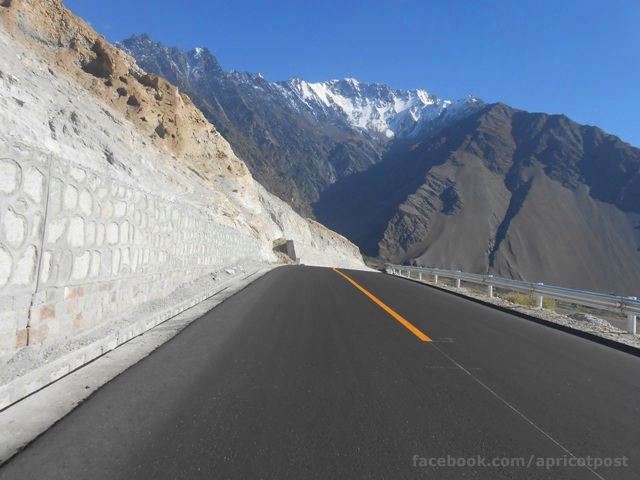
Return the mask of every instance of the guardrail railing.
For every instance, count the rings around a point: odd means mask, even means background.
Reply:
[[[640,301],[635,297],[624,297],[545,285],[541,283],[534,283],[478,274],[434,268],[390,265],[386,269],[387,273],[411,278],[411,273],[417,273],[419,281],[423,279],[423,275],[433,276],[436,284],[439,277],[454,279],[456,283],[456,288],[460,288],[462,281],[485,285],[487,289],[487,295],[492,298],[494,287],[531,294],[536,297],[536,307],[541,308],[545,297],[573,304],[598,308],[623,314],[627,316],[627,332],[637,335],[636,322],[637,318],[640,314]]]

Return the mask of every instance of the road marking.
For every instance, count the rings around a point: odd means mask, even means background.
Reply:
[[[423,341],[428,342],[432,341],[429,337],[419,330],[413,325],[386,305],[376,297],[361,286],[348,276],[334,267],[333,270],[345,278],[377,304],[384,310]]]
[[[432,344],[431,346],[452,362],[456,366],[479,384],[490,393],[532,426],[561,449],[575,459],[578,460],[578,457],[570,451],[562,444],[515,407],[469,371],[472,370],[464,367],[436,345]],[[601,480],[606,480],[586,463],[581,465],[578,461],[577,466],[583,466]],[[531,459],[529,465],[531,464]]]

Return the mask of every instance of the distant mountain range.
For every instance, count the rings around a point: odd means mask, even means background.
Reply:
[[[640,151],[595,127],[580,125],[563,116],[523,112],[501,104],[488,105],[473,96],[450,103],[422,90],[396,90],[386,85],[361,83],[351,78],[311,84],[298,78],[272,84],[258,74],[225,72],[210,51],[200,48],[188,52],[165,47],[143,34],[118,43],[147,71],[161,75],[184,90],[225,137],[261,183],[300,212],[349,237],[368,255],[389,261],[458,269],[585,289],[631,295],[640,293]]]
[[[186,53],[154,42],[145,34],[121,42],[117,45],[134,56],[143,69],[162,76],[190,95],[194,102],[231,144],[237,154],[245,160],[257,180],[300,212],[310,217],[314,216],[311,204],[319,200],[321,193],[338,179],[365,170],[381,160],[388,145],[394,138],[410,136],[423,129],[442,125],[475,111],[484,103],[472,97],[453,103],[442,100],[423,90],[395,90],[385,85],[360,83],[352,78],[319,83],[310,83],[297,78],[284,82],[270,83],[259,74],[225,72],[210,51],[200,47]]]

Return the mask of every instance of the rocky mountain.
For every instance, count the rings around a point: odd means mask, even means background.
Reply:
[[[435,127],[477,110],[483,102],[472,97],[454,103],[442,100],[423,90],[395,90],[385,85],[360,83],[352,78],[319,83],[310,83],[297,78],[282,82],[270,83],[259,74],[225,72],[208,49],[200,48],[187,52],[157,44],[146,34],[120,41],[119,46],[134,57],[142,68],[165,78],[190,95],[194,102],[230,143],[234,150],[247,164],[253,175],[273,193],[289,203],[298,211],[310,217],[314,215],[310,204],[318,200],[324,190],[340,178],[362,171],[379,162],[392,139],[414,135],[418,131]]]
[[[640,151],[599,129],[577,124],[564,116],[521,112],[502,104],[487,105],[473,97],[454,102],[444,101],[422,90],[400,91],[384,85],[360,83],[352,78],[311,84],[298,78],[272,84],[258,74],[225,72],[207,49],[196,49],[187,53],[155,43],[145,34],[119,44],[146,68],[181,86],[231,143],[255,176],[277,195],[359,245],[365,254],[387,261],[450,268],[597,291],[636,295],[640,290]]]
[[[630,295],[640,293],[640,151],[595,127],[580,125],[563,116],[532,113],[516,110],[502,104],[487,105],[478,112],[451,126],[413,138],[396,142],[383,161],[367,170],[339,181],[328,189],[316,205],[317,219],[340,232],[362,247],[364,253],[398,263],[406,262],[496,275],[582,289]]]

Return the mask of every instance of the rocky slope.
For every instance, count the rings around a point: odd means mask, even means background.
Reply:
[[[106,171],[114,178],[134,184],[147,191],[161,193],[163,197],[189,203],[217,222],[258,238],[264,243],[266,256],[272,258],[271,241],[281,237],[290,238],[326,251],[356,265],[363,265],[358,249],[342,237],[300,217],[283,202],[269,194],[252,177],[246,166],[235,154],[225,139],[183,92],[165,80],[142,70],[130,56],[109,44],[81,19],[70,13],[59,0],[14,0],[0,3],[0,32],[1,82],[0,110],[8,135],[98,171]]]
[[[230,142],[235,152],[245,161],[255,177],[271,191],[306,215],[313,216],[310,204],[316,201],[324,190],[338,179],[365,170],[380,160],[390,140],[396,137],[409,136],[422,129],[442,124],[476,110],[483,103],[473,97],[453,104],[438,98],[423,90],[395,90],[385,85],[365,84],[352,79],[337,80],[313,84],[297,78],[284,82],[270,83],[258,74],[225,72],[208,49],[199,48],[186,52],[160,45],[144,34],[130,38],[117,44],[133,56],[144,69],[162,76],[186,91],[206,116]]]
[[[339,181],[323,195],[316,207],[317,218],[363,247],[363,253],[399,263],[407,262],[503,276],[577,288],[628,295],[640,294],[640,151],[597,128],[580,125],[563,116],[530,113],[516,110],[502,104],[494,104],[450,127],[396,143],[384,161],[364,172]]]

